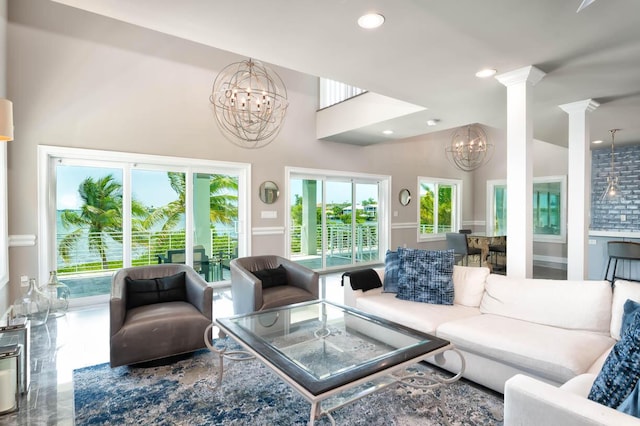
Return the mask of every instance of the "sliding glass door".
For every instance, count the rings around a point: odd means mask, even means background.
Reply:
[[[122,267],[163,263],[189,264],[209,282],[221,282],[230,280],[229,261],[247,252],[248,241],[242,225],[247,215],[248,201],[246,186],[249,166],[184,159],[168,159],[164,157],[137,156],[140,162],[96,160],[101,156],[90,151],[53,148],[42,157],[49,164],[44,191],[53,195],[49,200],[55,200],[50,213],[56,220],[45,222],[48,245],[55,258],[48,257],[47,270],[56,269],[61,280],[71,287],[73,299],[110,293],[110,277],[114,271]],[[117,159],[135,157],[110,153]],[[48,203],[45,196],[41,204]]]
[[[354,177],[335,175],[310,174],[302,172],[289,171],[289,227],[288,251],[291,259],[316,270],[344,268],[357,263],[375,263],[380,261],[380,253],[386,249],[387,241],[387,217],[386,208],[380,209],[380,199],[386,197],[388,181],[377,177]]]

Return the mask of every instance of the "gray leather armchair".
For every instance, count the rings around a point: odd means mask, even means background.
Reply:
[[[110,363],[111,367],[138,363],[194,351],[205,347],[203,336],[206,328],[212,323],[212,302],[213,290],[195,270],[189,266],[177,264],[163,264],[126,268],[117,271],[113,276],[110,303]]]
[[[319,273],[282,257],[273,255],[264,255],[233,259],[230,263],[232,299],[235,314],[242,314],[318,299],[319,291]],[[286,285],[275,285],[264,289],[262,280],[254,275],[253,272],[278,268],[281,264],[286,271]]]

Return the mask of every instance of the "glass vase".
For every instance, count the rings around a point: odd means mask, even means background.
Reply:
[[[66,285],[58,280],[57,271],[50,271],[49,279],[45,291],[50,301],[50,307],[49,316],[54,318],[64,316],[68,309],[70,294],[70,288]]]
[[[15,301],[13,309],[16,317],[25,317],[30,320],[32,326],[39,326],[45,324],[48,318],[50,307],[50,302],[47,296],[36,284],[36,280],[32,278],[29,281],[29,286],[26,293]]]

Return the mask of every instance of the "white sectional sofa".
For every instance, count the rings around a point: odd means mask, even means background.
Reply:
[[[382,288],[366,291],[352,290],[347,276],[344,285],[344,300],[346,305],[451,341],[464,354],[466,365],[464,377],[505,394],[505,425],[590,424],[623,424],[618,422],[607,423],[598,413],[604,412],[606,418],[640,424],[639,420],[585,399],[593,380],[619,336],[624,302],[629,298],[640,301],[640,284],[623,282],[613,292],[609,281],[574,281],[512,278],[491,274],[487,268],[455,266],[453,271],[454,305],[436,305],[397,299],[394,293],[384,293]],[[548,389],[554,389],[553,395],[564,395],[592,406],[592,410],[572,409],[571,405],[559,403],[565,415],[556,419],[543,406],[547,404],[557,406]],[[429,361],[451,371],[458,371],[460,362],[457,355],[446,353],[443,362]],[[523,409],[529,399],[535,402],[536,410]],[[384,268],[377,271],[383,281]],[[532,417],[531,413],[539,413],[540,418]]]

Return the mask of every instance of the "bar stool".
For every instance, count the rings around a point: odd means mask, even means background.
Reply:
[[[497,260],[498,256],[506,256],[506,249],[507,251],[506,242],[506,236],[504,245],[494,244],[490,244],[488,247],[488,256],[491,257],[491,263],[493,267],[493,272],[498,273],[506,273],[506,263],[503,268],[502,266],[498,266]]]
[[[621,278],[627,280],[640,281],[640,273],[636,276],[632,278],[633,273],[626,277],[624,277],[617,275],[618,265],[618,261],[621,260],[623,265],[628,264],[633,261],[640,261],[640,243],[625,241],[609,241],[607,244],[608,258],[609,256],[607,267],[605,272],[604,279],[609,281],[613,284],[616,278]],[[609,270],[613,261],[613,267],[610,280],[608,277],[609,275]]]

